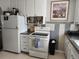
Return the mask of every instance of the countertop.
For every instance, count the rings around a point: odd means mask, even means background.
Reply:
[[[74,47],[75,49],[78,53],[79,55],[79,43],[78,45],[79,40],[79,36],[77,35],[71,35],[67,33],[65,34],[71,43]]]

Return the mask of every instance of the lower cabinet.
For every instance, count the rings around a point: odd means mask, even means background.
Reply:
[[[64,47],[66,59],[79,59],[79,55],[77,51],[76,51],[74,47],[71,43],[67,37],[68,36],[65,36],[65,40]]]
[[[29,52],[29,42],[28,35],[25,35],[21,34],[21,51],[25,52]]]

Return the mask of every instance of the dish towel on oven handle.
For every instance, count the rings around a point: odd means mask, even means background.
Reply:
[[[38,35],[35,36],[35,40],[34,47],[36,48],[40,48],[41,47],[40,36]]]

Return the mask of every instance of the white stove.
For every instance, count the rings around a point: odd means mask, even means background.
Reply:
[[[48,57],[48,49],[50,36],[50,31],[48,27],[41,27],[43,28],[39,27],[36,27],[35,30],[35,32],[31,34],[29,41],[29,49],[30,47],[29,51],[29,55],[36,57],[45,58],[47,59]]]

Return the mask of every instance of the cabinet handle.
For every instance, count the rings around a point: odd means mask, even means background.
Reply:
[[[26,49],[25,47],[24,49]]]
[[[25,38],[27,37],[22,37]]]
[[[28,42],[23,42],[26,43]]]
[[[27,45],[23,45],[26,46],[27,48]]]

